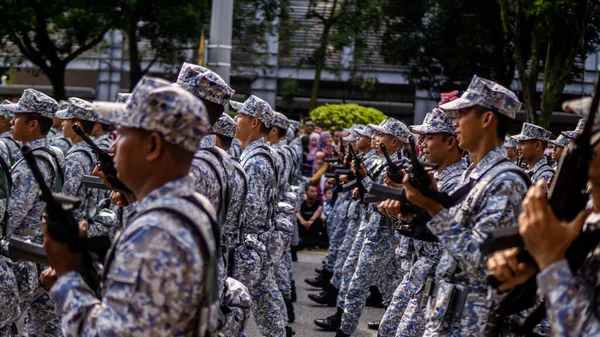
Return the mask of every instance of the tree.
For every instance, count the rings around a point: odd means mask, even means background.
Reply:
[[[103,40],[104,35],[113,25],[114,3],[110,0],[101,2],[93,0],[55,0],[51,1],[35,0],[5,0],[0,3],[0,11],[3,15],[3,21],[0,27],[0,40],[4,48],[11,44],[17,47],[21,54],[39,68],[47,76],[53,87],[54,96],[57,100],[66,98],[65,85],[65,72],[68,64],[83,53],[91,49]]]
[[[501,17],[504,29],[514,45],[514,59],[517,67],[523,94],[523,99],[528,121],[545,127],[549,126],[553,111],[559,107],[565,85],[571,80],[574,74],[580,71],[575,65],[577,58],[584,58],[590,53],[594,51],[598,43],[600,24],[600,4],[593,0],[532,1],[522,0],[499,0],[501,11]],[[537,90],[536,86],[540,73],[543,74],[543,85],[541,97],[541,117],[538,121],[536,113]]]
[[[154,64],[159,63],[179,66],[186,59],[185,51],[197,49],[198,43],[204,27],[210,21],[210,10],[211,0],[197,0],[193,1],[183,0],[120,0],[120,14],[119,27],[127,38],[127,48],[129,53],[130,69],[129,80],[131,88],[147,73]],[[148,43],[148,50],[141,47],[144,42]],[[144,59],[150,59],[144,65]]]
[[[386,0],[382,7],[385,21],[381,39],[381,53],[386,62],[403,66],[405,75],[417,88],[428,91],[432,99],[439,98],[439,92],[464,88],[474,74],[494,80],[509,87],[514,76],[514,63],[512,59],[512,46],[503,31],[497,1],[468,0],[460,1],[438,0],[415,1],[407,0]]]

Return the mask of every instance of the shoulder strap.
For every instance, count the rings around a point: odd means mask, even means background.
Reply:
[[[64,183],[64,173],[58,159],[56,153],[49,148],[44,146],[33,149],[32,152],[35,157],[48,161],[53,170],[55,174],[55,181],[53,191],[59,193],[62,191],[62,187]],[[11,173],[20,163],[24,161],[24,157],[21,157],[14,163],[10,169]],[[41,151],[51,156],[52,160],[50,160],[40,154],[36,154],[35,151]]]
[[[215,173],[218,177],[221,197],[221,201],[218,212],[219,216],[219,224],[222,226],[225,220],[231,197],[230,196],[229,186],[225,168],[221,160],[220,154],[211,151],[207,148],[203,148],[199,151],[205,151],[209,153],[219,162],[221,166],[221,171],[209,160],[205,158],[197,156],[193,157],[196,159],[201,160],[207,164]]]
[[[87,151],[84,149],[78,149],[69,153],[69,155],[72,154],[77,153],[81,153],[85,154],[85,156],[89,159],[92,166],[94,165],[94,158],[91,153]],[[66,159],[66,156],[65,157]]]
[[[12,161],[14,159],[13,156],[12,150],[10,146],[8,145],[6,145],[6,146],[10,160]],[[18,149],[19,147],[19,146],[17,142],[13,139],[9,137],[2,137],[3,140],[7,140],[12,142]],[[7,162],[6,164],[8,164]]]

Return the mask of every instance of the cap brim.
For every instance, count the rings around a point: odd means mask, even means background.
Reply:
[[[384,134],[389,134],[389,132],[382,127],[380,126],[373,126],[372,128],[375,132],[386,133]]]
[[[365,130],[355,130],[355,131],[358,135],[371,138],[372,136],[373,135],[366,132],[363,131]]]
[[[536,138],[534,138],[525,136],[526,135],[519,134],[511,137],[519,142],[522,141],[532,140]]]
[[[460,98],[454,100],[443,104],[438,107],[445,113],[452,115],[457,115],[459,110],[471,107],[477,105],[477,103],[471,100],[464,97],[460,97]]]
[[[243,106],[243,103],[238,102],[236,101],[232,101],[230,100],[229,102],[231,109],[238,113],[239,113]]]
[[[61,119],[64,120],[72,119],[75,117],[68,113],[68,109],[64,109],[64,110],[57,111],[56,115],[55,113],[55,118]]]
[[[113,124],[118,125],[122,124],[123,116],[126,112],[125,108],[127,104],[123,103],[118,103],[101,101],[97,101],[92,104],[93,110],[96,117],[97,121],[109,124]]]
[[[352,137],[346,137],[341,139],[346,142],[353,142],[359,139]]]
[[[575,139],[577,137],[578,133],[574,131],[562,131],[561,134],[567,138],[571,140]]]
[[[591,106],[592,97],[586,97],[582,98],[565,101],[562,105],[562,109],[566,112],[574,113],[583,118],[586,119],[589,114]]]
[[[451,131],[448,131],[450,130],[440,128],[432,127],[431,125],[424,124],[420,125],[410,126],[409,128],[413,133],[420,134],[432,134],[445,133],[449,133],[451,134],[455,132]]]

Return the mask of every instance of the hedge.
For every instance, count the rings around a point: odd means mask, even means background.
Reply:
[[[379,124],[388,117],[377,109],[361,106],[357,104],[326,104],[315,109],[310,112],[310,117],[314,123],[321,123],[325,125],[325,129],[329,130],[333,130],[337,128],[348,128],[354,124]]]

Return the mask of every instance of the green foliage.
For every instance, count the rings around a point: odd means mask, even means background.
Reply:
[[[355,124],[379,124],[388,117],[376,109],[355,104],[326,104],[315,109],[310,112],[310,118],[316,123],[323,123],[326,129],[331,130],[338,128],[347,128]]]
[[[403,66],[407,78],[419,88],[435,94],[444,91],[465,88],[474,74],[497,81],[506,85],[511,84],[514,74],[514,63],[512,59],[512,47],[502,28],[497,1],[487,0],[465,0],[461,1],[441,0],[414,1],[410,0],[385,0],[382,9],[385,21],[381,39],[381,53],[386,62]]]

